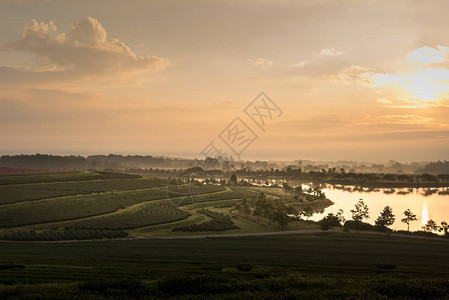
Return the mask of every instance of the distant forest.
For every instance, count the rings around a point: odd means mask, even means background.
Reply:
[[[415,162],[404,164],[394,161],[390,161],[384,164],[348,161],[328,162],[320,162],[304,160],[297,160],[292,162],[278,161],[225,161],[209,158],[204,160],[180,158],[158,157],[147,155],[116,155],[118,154],[84,156],[74,155],[64,156],[44,154],[37,154],[29,155],[5,155],[0,157],[0,167],[44,169],[79,170],[132,171],[144,171],[150,169],[186,169],[200,166],[209,169],[218,169],[226,171],[235,171],[239,170],[250,171],[262,170],[266,171],[287,170],[291,169],[294,170],[300,169],[305,172],[326,172],[330,173],[341,172],[376,173],[417,174],[449,174],[449,161],[441,161],[426,163],[421,163]]]
[[[96,169],[103,170],[108,169],[115,170],[135,168],[188,168],[195,165],[195,160],[158,157],[149,156],[131,155],[126,156],[110,154],[110,155],[76,156],[75,155],[63,156],[43,154],[37,154],[33,155],[5,155],[0,157],[0,166],[7,167],[32,168],[39,169],[53,169],[76,170],[81,170]]]
[[[448,174],[449,172],[449,161],[445,161],[442,162],[442,161],[433,162],[426,165],[421,169],[419,169],[415,172],[417,173],[424,174],[422,173],[435,174]]]

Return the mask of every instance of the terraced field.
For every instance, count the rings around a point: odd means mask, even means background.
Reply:
[[[64,240],[88,240],[92,239],[113,238],[122,238],[128,235],[126,232],[117,230],[86,229],[85,229],[69,229],[65,230],[49,230],[40,232],[32,231],[19,231],[5,232],[2,234],[0,234],[0,240],[19,241],[41,241]]]
[[[66,173],[54,173],[44,174],[22,175],[14,175],[0,176],[0,185],[8,185],[15,184],[32,183],[55,182],[78,181],[84,181],[100,179],[116,179],[135,178],[139,178],[139,176],[130,174],[115,173],[99,172],[68,172]]]
[[[177,227],[173,228],[173,231],[185,231],[189,232],[202,231],[224,231],[234,229],[239,229],[239,227],[235,226],[230,217],[222,213],[214,212],[206,209],[202,209],[197,212],[205,215],[211,219],[211,220],[203,223]]]
[[[107,180],[101,179],[96,180],[84,181],[59,182],[49,183],[15,184],[17,185],[0,185],[0,204],[18,203],[19,202],[67,196],[97,193],[111,191],[116,191],[142,189],[156,187],[162,187],[166,186],[167,181],[162,179],[121,179],[123,180],[111,179]]]
[[[109,213],[116,211],[135,204],[154,200],[167,199],[167,191],[176,189],[177,194],[187,203],[190,202],[191,192],[191,188],[188,184],[180,187],[176,186],[167,186],[145,189],[127,191],[109,192],[95,194],[61,197],[46,199],[35,201],[4,205],[0,205],[0,227],[12,227],[74,219],[82,218]],[[200,193],[210,193],[223,190],[224,188],[220,186],[209,186],[201,188]]]
[[[144,204],[117,214],[112,214],[106,217],[101,217],[88,220],[81,222],[77,222],[69,227],[73,228],[108,229],[129,229],[158,224],[171,222],[181,220],[186,218],[191,215],[189,213],[179,209],[169,202],[164,201],[162,202]]]
[[[64,173],[60,174],[49,174],[6,176],[0,176],[0,225],[0,239],[48,239],[50,235],[55,239],[66,239],[54,234],[54,230],[60,232],[61,228],[69,229],[65,236],[74,238],[83,234],[75,235],[73,230],[84,230],[84,235],[96,235],[86,230],[127,230],[160,224],[168,224],[188,218],[194,214],[202,214],[182,207],[194,204],[205,204],[230,200],[236,200],[257,195],[244,189],[233,189],[219,185],[184,183],[168,183],[166,179],[150,178],[136,178],[132,175],[105,173]],[[220,231],[221,227],[209,227],[209,230]],[[41,229],[52,234],[41,235]]]

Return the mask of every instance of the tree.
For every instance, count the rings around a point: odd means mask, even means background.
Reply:
[[[353,210],[349,210],[351,211],[353,220],[357,222],[362,222],[364,218],[365,219],[368,219],[369,217],[369,210],[368,206],[364,203],[363,199],[359,199],[359,200],[355,205],[355,209]]]
[[[405,217],[400,221],[402,222],[406,224],[407,224],[407,231],[409,231],[410,222],[415,221],[417,220],[417,216],[409,209],[408,209],[404,211],[404,215]]]
[[[235,185],[236,183],[237,185],[238,180],[236,175],[234,174],[232,174],[230,178],[230,182]]]
[[[246,204],[242,204],[242,211],[244,215],[249,215],[251,211],[250,207],[248,203],[244,203]]]
[[[341,225],[345,225],[344,224],[346,220],[344,216],[344,211],[343,209],[339,209],[336,214],[337,217]]]
[[[283,185],[282,186],[285,191],[288,192],[292,191],[293,189],[287,182],[283,182]]]
[[[286,210],[282,208],[277,208],[273,213],[271,217],[271,219],[273,222],[277,222],[281,227],[284,227],[288,225],[288,224],[292,219],[292,218],[288,216]]]
[[[272,211],[273,206],[272,205],[266,198],[266,195],[262,192],[261,192],[255,204],[255,208],[253,212],[254,215],[258,216],[262,216],[268,218],[269,218]]]
[[[447,222],[446,221],[442,221],[440,226],[439,231],[443,232],[444,236],[448,237],[449,235],[449,226]]]
[[[326,230],[330,229],[332,231],[333,228],[336,227],[341,226],[340,221],[337,215],[332,214],[334,213],[330,213],[319,222],[322,230]]]
[[[295,193],[300,194],[304,193],[303,192],[303,188],[302,185],[297,186],[294,190],[295,190]]]
[[[429,232],[433,232],[438,230],[438,226],[436,222],[430,219],[429,219],[426,224],[422,227],[424,231]]]
[[[307,219],[305,220],[308,220],[310,216],[311,217],[313,216],[314,212],[313,208],[309,205],[311,204],[306,204],[304,208],[303,209],[302,213]]]
[[[380,214],[378,218],[377,218],[375,222],[376,226],[382,229],[385,229],[393,224],[395,220],[395,216],[394,215],[391,207],[390,206],[386,206]]]
[[[298,210],[295,207],[291,206],[287,206],[286,209],[287,214],[290,215],[294,215],[296,218],[298,214]]]

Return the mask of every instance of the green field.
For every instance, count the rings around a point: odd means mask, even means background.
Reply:
[[[110,191],[116,191],[133,190],[157,187],[163,187],[167,184],[167,180],[157,179],[123,179],[119,180],[115,179],[94,179],[96,180],[82,181],[58,182],[53,182],[25,184],[0,185],[1,200],[0,204],[16,203],[18,202],[67,196],[100,193]]]
[[[0,185],[7,185],[33,183],[56,182],[79,181],[84,181],[104,179],[120,179],[133,178],[137,178],[140,176],[129,174],[116,173],[98,172],[69,172],[65,173],[51,173],[47,174],[25,175],[12,175],[0,176]]]
[[[185,239],[160,239],[58,243],[0,243],[2,262],[0,266],[0,296],[23,296],[44,293],[52,298],[84,295],[87,299],[101,297],[158,298],[179,297],[188,299],[201,296],[228,299],[265,299],[269,297],[294,299],[298,297],[309,299],[325,298],[382,299],[389,297],[403,299],[444,299],[449,291],[449,261],[447,257],[449,243],[444,240],[425,240],[361,234],[322,233],[312,234],[257,237]]]
[[[47,240],[52,236],[58,240],[54,235],[42,235],[42,231],[50,232],[68,229],[99,230],[127,230],[132,236],[165,235],[177,226],[191,226],[213,221],[192,206],[201,204],[203,208],[215,208],[216,204],[223,201],[233,203],[247,197],[256,197],[258,193],[245,189],[224,187],[220,185],[168,181],[168,179],[150,178],[141,178],[135,175],[91,172],[29,175],[0,176],[0,238],[8,240],[39,240]],[[215,226],[213,231],[232,231],[238,228],[231,219],[230,209],[220,212],[228,222],[225,227]],[[77,235],[60,233],[65,236],[77,239]],[[167,226],[162,230],[157,225]],[[212,210],[209,214],[218,214]],[[189,234],[180,230],[180,234]],[[109,235],[98,235],[105,238]],[[250,228],[255,227],[250,223]],[[247,228],[242,228],[244,233]]]
[[[145,180],[145,185],[154,185],[154,188],[147,188],[135,189],[135,184],[130,185],[132,188],[128,190],[111,190],[99,193],[84,195],[68,196],[36,200],[32,201],[24,201],[19,203],[0,205],[0,227],[7,227],[9,228],[27,225],[47,223],[68,220],[74,220],[94,216],[98,216],[108,214],[122,210],[134,205],[158,200],[162,200],[168,203],[167,207],[176,205],[171,202],[176,201],[178,206],[190,202],[192,197],[205,200],[200,196],[203,194],[207,195],[211,194],[209,200],[222,199],[218,196],[213,196],[213,193],[223,191],[225,188],[218,186],[207,186],[203,187],[199,190],[195,189],[196,194],[191,196],[192,187],[189,185],[182,186],[172,185],[161,185],[161,179],[154,179],[152,180]],[[167,193],[176,194],[176,198],[169,198]],[[119,185],[124,183],[120,180],[116,183]],[[122,213],[129,214],[129,209]],[[133,212],[140,213],[135,208]],[[112,187],[115,185],[108,183]]]

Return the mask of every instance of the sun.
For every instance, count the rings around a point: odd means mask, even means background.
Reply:
[[[423,101],[433,102],[437,102],[443,98],[448,94],[449,90],[449,69],[438,69],[430,68],[428,69],[423,69],[411,74],[405,75],[405,80],[404,89],[409,92],[411,97],[415,99],[419,99]]]

